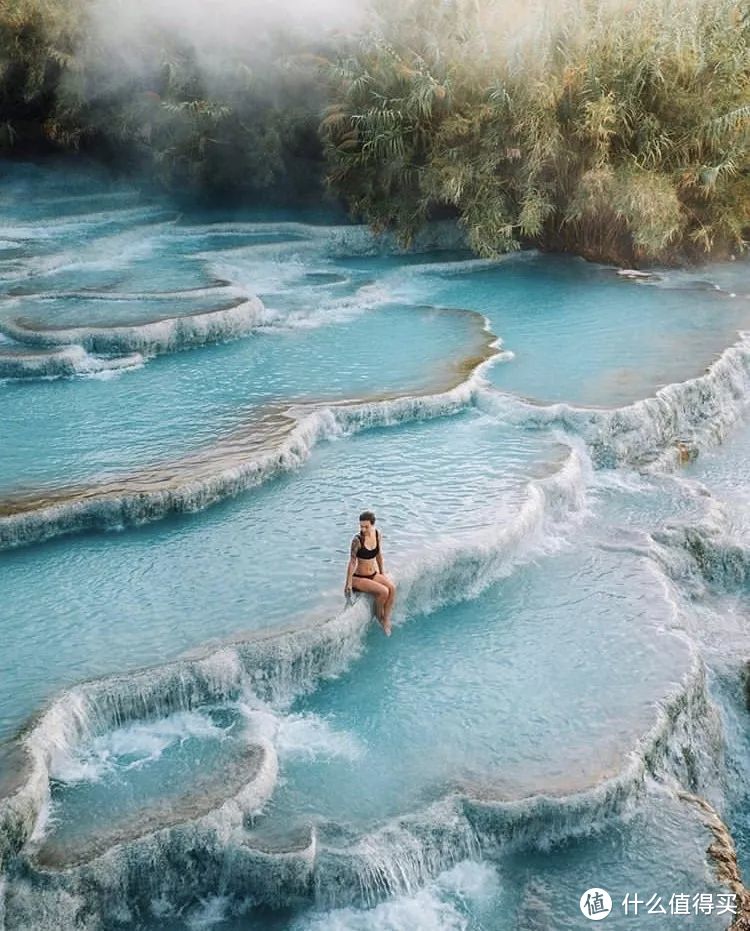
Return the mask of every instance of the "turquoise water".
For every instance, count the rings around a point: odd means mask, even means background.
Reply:
[[[470,307],[487,315],[494,332],[501,334],[505,348],[514,354],[513,365],[495,367],[490,378],[498,388],[541,401],[563,401],[592,406],[621,406],[650,395],[663,386],[701,373],[750,321],[748,297],[696,286],[657,287],[621,278],[614,270],[566,257],[529,255],[500,262],[496,267],[440,268],[409,275],[395,293],[417,299]]]
[[[16,379],[3,386],[3,403],[10,412],[2,427],[9,451],[0,468],[0,486],[6,492],[43,485],[64,486],[174,459],[187,452],[209,445],[237,430],[252,431],[270,409],[282,412],[293,402],[354,399],[399,391],[413,392],[430,388],[441,378],[456,378],[449,361],[452,348],[465,346],[468,355],[480,345],[484,336],[473,321],[439,311],[388,305],[377,310],[379,346],[362,354],[360,325],[350,322],[310,330],[290,329],[275,333],[262,332],[206,349],[200,367],[182,365],[182,357],[173,353],[152,361],[139,372],[122,372],[116,379],[70,378],[58,381]],[[411,346],[429,330],[430,341],[416,354]],[[113,418],[110,411],[122,404],[122,412]],[[70,409],[77,411],[75,419],[64,415]]]
[[[672,620],[671,607],[659,582],[640,558],[584,547],[521,569],[475,598],[415,619],[400,634],[403,650],[397,658],[382,638],[343,675],[293,706],[296,713],[318,716],[360,745],[349,757],[321,760],[317,768],[304,759],[281,769],[285,783],[268,807],[267,821],[291,827],[298,818],[376,824],[388,817],[406,814],[452,790],[523,798],[538,792],[572,793],[617,775],[624,765],[623,755],[653,723],[653,702],[666,699],[690,672],[691,656],[683,641],[664,632]],[[552,635],[556,650],[545,649]]]
[[[577,259],[522,253],[493,263],[471,259],[449,226],[432,229],[414,254],[403,255],[332,213],[190,212],[88,168],[7,166],[0,203],[0,559],[0,928],[25,928],[509,929],[582,928],[578,899],[592,885],[609,889],[615,906],[606,927],[631,927],[621,903],[625,895],[723,894],[706,849],[721,816],[736,837],[740,867],[748,866],[746,623],[750,578],[747,451],[749,265],[741,261],[634,280]],[[343,590],[349,544],[363,506],[377,511],[386,567],[399,586],[392,636],[384,637],[363,594],[346,603]],[[725,915],[647,916],[654,927],[726,928]]]
[[[512,522],[527,500],[529,472],[555,461],[566,451],[550,438],[501,429],[489,416],[468,412],[434,424],[410,424],[367,432],[318,447],[305,468],[204,513],[199,523],[186,516],[127,532],[90,535],[4,552],[0,572],[7,601],[2,620],[3,641],[10,646],[0,662],[7,687],[0,702],[3,735],[9,735],[39,702],[78,680],[168,659],[185,650],[241,632],[286,625],[294,619],[341,610],[351,522],[350,500],[366,494],[369,500],[382,501],[384,548],[394,562],[417,572],[437,554],[449,563],[455,554],[483,542],[488,511],[498,520]],[[422,452],[407,471],[402,464],[416,449]],[[448,477],[460,469],[465,480],[456,485]],[[52,589],[60,594],[52,607],[45,593]],[[463,459],[469,449],[477,451],[469,466]],[[415,482],[423,488],[418,496],[412,494]]]

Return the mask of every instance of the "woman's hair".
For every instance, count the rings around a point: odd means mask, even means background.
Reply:
[[[362,512],[359,516],[359,522],[367,521],[371,524],[374,525],[376,519],[375,514],[371,511],[367,510]],[[365,540],[365,532],[360,529],[358,536],[361,546],[364,546]],[[376,529],[375,534],[379,546],[379,533]]]

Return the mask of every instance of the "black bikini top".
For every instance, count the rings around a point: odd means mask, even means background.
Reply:
[[[376,538],[376,545],[374,549],[369,549],[364,546],[364,534],[359,534],[357,538],[360,542],[360,545],[356,555],[360,559],[366,560],[375,558],[379,553],[379,534],[377,529],[375,530]]]

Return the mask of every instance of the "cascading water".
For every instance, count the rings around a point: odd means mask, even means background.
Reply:
[[[609,888],[615,905],[607,927],[631,927],[621,903],[628,895],[704,894],[717,901],[742,883],[706,852],[719,836],[736,842],[740,872],[750,861],[746,775],[750,769],[747,606],[750,593],[748,429],[750,269],[744,262],[635,280],[578,260],[524,253],[496,261],[472,260],[452,227],[437,224],[408,255],[362,229],[318,218],[180,214],[118,184],[18,166],[6,178],[0,239],[0,634],[0,929],[227,928],[567,929],[581,927],[580,896],[590,886]],[[393,637],[383,638],[364,595],[344,607],[342,591],[349,541],[363,506],[376,508],[387,566],[400,586]],[[726,928],[733,915],[714,911],[682,915],[680,928]],[[653,913],[652,927],[674,927],[674,915]]]

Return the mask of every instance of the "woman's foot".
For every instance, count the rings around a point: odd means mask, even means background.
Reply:
[[[374,611],[376,618],[383,629],[386,636],[391,636],[391,623],[387,611],[386,606],[384,602],[376,601]]]

